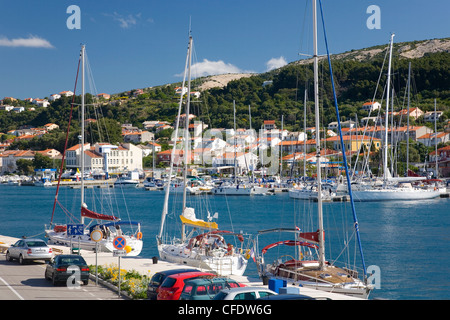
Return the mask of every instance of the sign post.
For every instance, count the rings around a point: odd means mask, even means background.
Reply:
[[[118,257],[118,273],[119,271],[118,277],[119,275],[118,293],[119,297],[120,297],[121,276],[120,261],[121,256],[125,256],[126,255],[126,251],[122,249],[124,249],[126,245],[126,239],[122,236],[118,236],[114,238],[113,243],[114,248],[118,250],[114,251],[113,255]]]
[[[103,234],[102,231],[97,229],[98,230],[93,230],[90,235],[91,239],[95,242],[95,254],[96,276],[96,287],[98,284],[98,264],[97,260],[98,254],[98,242],[103,238]]]
[[[67,235],[72,236],[78,236],[79,242],[80,242],[80,235],[81,237],[84,233],[84,225],[82,224],[67,224]],[[70,246],[71,254],[73,250],[72,245],[72,237],[70,240]],[[78,245],[78,254],[81,254],[80,249],[80,243]]]

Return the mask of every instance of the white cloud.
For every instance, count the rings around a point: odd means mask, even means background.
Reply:
[[[225,63],[225,62],[221,60],[217,61],[210,61],[205,58],[202,62],[194,63],[191,67],[191,73],[193,77],[201,77],[211,75],[215,75],[233,73],[253,73],[250,71],[242,70],[234,65],[229,63]],[[177,76],[183,76],[183,73],[174,75]]]
[[[266,62],[266,67],[267,67],[266,71],[270,71],[284,66],[287,65],[287,62],[283,56],[282,56],[278,58],[273,58]]]
[[[0,46],[9,47],[22,47],[43,48],[54,48],[52,44],[47,40],[36,36],[30,36],[27,38],[23,38],[9,39],[5,37],[0,37]]]
[[[142,13],[123,15],[120,14],[116,12],[112,13],[114,14],[110,14],[104,13],[105,16],[110,17],[115,21],[118,22],[120,27],[124,29],[127,29],[138,24],[142,19]],[[148,18],[144,20],[146,21],[145,22],[153,23],[154,22],[152,18]]]

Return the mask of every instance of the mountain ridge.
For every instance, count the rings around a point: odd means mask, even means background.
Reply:
[[[404,42],[394,43],[394,50],[398,53],[400,57],[407,59],[415,59],[423,57],[425,54],[441,52],[446,52],[450,53],[450,37],[448,38],[439,38]],[[387,44],[383,45],[378,45],[360,49],[356,49],[337,54],[332,54],[331,57],[334,60],[353,60],[361,62],[370,60],[381,55],[389,45]],[[202,84],[196,88],[202,91],[214,88],[224,88],[230,81],[242,79],[241,78],[264,74],[268,72],[264,72],[260,73],[233,73],[217,75],[211,75],[201,78]],[[313,62],[312,58],[307,59],[301,59],[290,63],[284,66],[274,70],[275,72],[288,66],[300,64],[309,64]],[[320,60],[324,59],[327,57],[321,56]]]

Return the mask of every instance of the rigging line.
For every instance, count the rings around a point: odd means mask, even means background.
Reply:
[[[94,78],[91,66],[86,52],[85,51],[86,63],[87,71],[90,90],[93,94],[92,93],[93,105],[93,110],[94,116],[97,121],[96,123],[99,137],[99,141],[103,141],[103,137],[101,124],[100,121],[101,119],[99,115],[98,108],[95,102],[97,98],[98,91],[96,87]],[[105,124],[105,132],[109,143],[109,135]],[[92,123],[88,123],[91,129],[91,139],[92,137]],[[102,111],[100,107],[100,112]]]
[[[164,202],[162,215],[159,233],[158,238],[160,242],[161,240],[164,229],[165,221],[165,217],[168,212],[168,203],[170,186],[172,177],[173,167],[173,160],[175,157],[175,152],[177,144],[179,127],[180,118],[183,101],[183,93],[185,86],[186,79],[187,75],[187,71],[190,53],[192,41],[191,37],[188,46],[188,51],[186,57],[184,72],[182,84],[182,92],[180,96],[177,119],[174,135],[175,141],[172,148],[170,166],[169,171],[169,175],[164,197]]]
[[[339,112],[336,95],[333,75],[332,68],[328,46],[328,43],[326,34],[324,18],[322,6],[322,2],[323,1],[319,0],[320,8],[322,19],[323,30],[327,53],[327,57],[330,71],[331,82],[333,90],[333,95],[335,106],[338,123],[338,125],[343,154],[343,160],[345,168],[347,179],[348,188],[354,221],[355,225],[355,229],[358,241],[359,249],[363,266],[364,276],[366,279],[366,270],[363,252],[361,244],[359,230],[359,226],[357,218],[354,204],[353,197],[351,190],[351,183],[348,171],[348,167],[345,152],[345,146],[343,142]]]
[[[375,101],[375,99],[381,79],[383,73],[382,71],[384,68],[385,63],[388,55],[389,49],[388,51],[386,46],[386,51],[384,59],[381,68],[374,93],[373,97],[371,101],[372,105]],[[356,171],[357,166],[359,158],[360,157],[357,157],[353,169],[352,174],[352,178],[353,178]],[[362,140],[364,136],[365,138],[366,131],[368,127],[368,122],[370,121],[366,121],[366,122],[363,133],[361,138]],[[366,164],[363,165],[363,169],[364,168],[369,165],[368,164],[368,160],[369,152],[368,152],[366,160],[365,159]],[[368,114],[368,117],[370,117],[372,111],[371,107]],[[381,110],[379,108],[377,117],[378,119]],[[370,142],[370,146],[371,145],[373,140],[373,135]],[[361,139],[361,143],[362,145],[362,141]],[[381,95],[384,96],[384,95],[385,94]]]
[[[74,102],[78,78],[81,61],[81,52],[80,52],[77,70],[74,88],[74,93],[72,99],[71,107],[70,111],[68,124],[65,141],[64,150],[62,157],[60,169],[60,173],[58,179],[57,187],[53,206],[51,219],[50,223],[50,227],[52,225],[54,216],[55,209],[59,191],[62,174],[63,166],[64,168],[65,153],[67,148],[68,140],[70,129],[71,122],[73,111]]]

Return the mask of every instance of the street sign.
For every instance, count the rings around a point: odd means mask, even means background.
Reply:
[[[113,245],[115,249],[120,250],[124,249],[126,245],[126,239],[122,236],[116,236],[113,241]]]
[[[98,242],[102,240],[103,236],[103,234],[101,230],[93,230],[90,235],[90,236],[93,241]]]
[[[67,227],[67,234],[71,236],[83,235],[84,233],[84,225],[82,224],[68,224]]]
[[[113,253],[113,257],[123,257],[127,255],[127,252],[124,250],[114,250]]]

